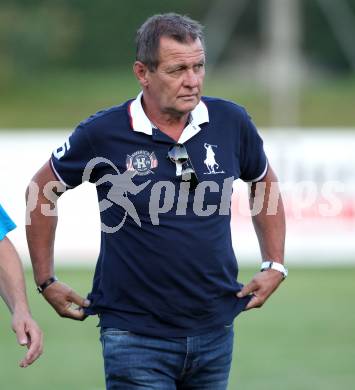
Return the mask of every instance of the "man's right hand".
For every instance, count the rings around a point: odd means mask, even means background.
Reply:
[[[84,298],[79,295],[72,289],[67,285],[61,282],[57,281],[46,288],[42,293],[44,297],[61,317],[70,318],[76,320],[83,321],[87,316],[84,312],[84,308],[90,306],[90,301]],[[76,305],[76,307],[72,305]]]

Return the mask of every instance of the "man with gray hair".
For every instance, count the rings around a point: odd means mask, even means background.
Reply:
[[[285,229],[284,213],[274,173],[267,161],[260,136],[245,110],[234,103],[220,99],[201,96],[205,70],[205,52],[201,25],[187,17],[175,14],[151,16],[138,30],[136,58],[133,70],[142,90],[136,98],[99,113],[80,123],[64,145],[55,150],[50,159],[32,179],[39,188],[39,200],[30,215],[32,223],[26,228],[36,283],[45,298],[61,316],[82,320],[88,315],[99,315],[107,389],[155,389],[174,390],[179,389],[226,390],[233,352],[233,320],[242,311],[262,306],[287,275],[283,265]],[[96,184],[102,226],[100,251],[91,292],[86,299],[77,295],[70,287],[57,280],[54,273],[53,249],[57,217],[42,215],[43,205],[55,205],[57,196],[48,201],[43,191],[48,182],[59,180],[57,187],[74,188],[82,183],[83,179]],[[252,217],[260,245],[262,261],[261,269],[245,287],[237,281],[238,269],[232,246],[230,226],[230,206],[233,181],[239,178],[251,183],[251,206],[259,201],[261,211]],[[126,210],[125,205],[133,205],[136,210]],[[273,213],[268,215],[268,207],[271,201]],[[72,302],[80,306],[74,309]]]

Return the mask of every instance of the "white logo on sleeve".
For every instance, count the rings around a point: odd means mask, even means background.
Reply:
[[[216,145],[212,145],[204,142],[204,146],[206,150],[206,159],[204,160],[204,164],[205,164],[208,170],[208,172],[203,173],[206,174],[218,174],[225,173],[223,170],[219,171],[218,170],[220,166],[216,161],[215,157],[215,153],[213,149],[219,147]]]
[[[55,158],[59,160],[60,159],[69,151],[70,147],[70,145],[69,138],[68,138],[63,145],[53,151],[53,156],[54,154]]]

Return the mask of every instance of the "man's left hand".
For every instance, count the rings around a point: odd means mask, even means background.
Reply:
[[[242,298],[252,293],[252,297],[245,309],[246,310],[262,307],[265,302],[269,297],[279,286],[283,279],[283,275],[278,271],[271,269],[265,271],[257,273],[249,283],[245,285],[242,289],[237,295],[238,298]]]

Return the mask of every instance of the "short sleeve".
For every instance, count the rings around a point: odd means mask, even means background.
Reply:
[[[88,138],[87,129],[84,125],[79,125],[63,144],[54,150],[51,157],[51,165],[54,172],[58,179],[65,185],[70,188],[73,188],[79,185],[83,182],[83,174],[87,165],[94,156],[92,148]]]
[[[240,142],[240,171],[241,169],[240,179],[247,182],[255,182],[261,180],[266,174],[268,165],[263,146],[263,141],[246,111],[244,111],[244,117],[241,123]]]
[[[7,234],[7,233],[16,228],[16,226],[15,224],[8,215],[1,205],[0,206],[0,241],[4,239]]]

